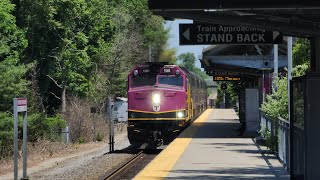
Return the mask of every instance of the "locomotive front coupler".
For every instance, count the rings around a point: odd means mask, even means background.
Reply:
[[[158,147],[162,145],[163,143],[163,138],[162,134],[164,134],[160,131],[156,130],[151,132],[151,135],[150,139],[151,137],[151,142],[152,142]]]

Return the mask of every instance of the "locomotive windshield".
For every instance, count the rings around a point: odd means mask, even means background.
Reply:
[[[159,76],[158,79],[158,84],[172,85],[175,86],[183,86],[183,80],[182,76]]]
[[[155,85],[156,81],[156,80],[155,76],[133,76],[132,79],[132,87],[148,86],[152,86]]]

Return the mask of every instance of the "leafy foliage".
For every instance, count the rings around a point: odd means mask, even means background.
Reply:
[[[267,98],[266,102],[263,103],[261,108],[264,113],[270,118],[274,119],[275,120],[279,117],[286,119],[288,119],[288,98],[287,81],[287,77],[281,77],[283,78],[279,78],[276,82],[277,91],[273,90],[272,94],[268,95]],[[309,55],[310,43],[308,40],[304,39],[298,38],[293,48],[293,61],[295,66],[294,67],[292,71],[292,76],[295,77],[303,76],[309,69],[310,56]]]
[[[293,47],[293,64],[294,66],[301,65],[305,64],[305,63],[309,64],[310,60],[310,41],[308,39],[302,38],[297,38],[297,39]]]
[[[287,82],[287,78],[286,77],[280,78],[276,81],[277,91],[272,91],[274,92],[266,97],[266,102],[263,103],[261,108],[262,110],[266,115],[267,116],[272,119],[275,120],[279,117],[281,117],[285,119],[288,119],[288,109]]]
[[[29,138],[32,142],[42,138],[55,140],[55,132],[65,125],[64,120],[58,115],[60,108],[63,113],[63,108],[72,97],[94,101],[99,108],[103,110],[103,104],[108,95],[113,94],[120,96],[126,96],[127,73],[134,65],[148,60],[149,46],[153,49],[153,59],[158,59],[175,61],[175,50],[167,48],[166,42],[169,36],[163,25],[164,21],[161,17],[155,16],[148,10],[147,0],[112,0],[108,1],[102,0],[25,0],[21,1],[15,0],[0,0],[0,7],[0,120],[0,138],[1,156],[3,145],[12,141],[12,119],[11,114],[2,112],[10,112],[12,107],[12,98],[19,96],[28,97],[28,105],[32,110],[29,117]],[[10,155],[9,151],[3,154]],[[46,119],[48,115],[52,117]]]
[[[194,53],[183,53],[185,54],[180,54],[177,59],[178,61],[178,65],[186,68],[191,71],[192,71],[197,74],[197,75],[203,79],[209,78],[208,77],[205,72],[201,71],[201,69],[196,67],[195,65],[196,59]]]
[[[148,5],[147,0],[139,0],[135,1],[123,0],[113,0],[109,1],[99,0],[86,1],[86,0],[27,0],[23,1],[13,1],[17,7],[15,14],[18,26],[24,29],[28,41],[28,45],[23,57],[26,62],[35,62],[36,66],[36,75],[40,94],[43,101],[43,106],[50,114],[54,114],[64,102],[66,95],[78,96],[82,98],[89,97],[96,99],[95,101],[100,104],[108,94],[116,92],[120,95],[125,96],[126,77],[125,73],[137,63],[148,59],[148,47],[152,46],[154,58],[159,60],[159,57],[171,57],[173,52],[163,53],[166,49],[166,42],[168,38],[168,30],[164,29],[163,24],[164,22],[162,18],[153,15],[148,9]]]
[[[24,78],[25,75],[30,65],[25,65],[20,61],[21,54],[24,49],[27,45],[27,42],[22,31],[15,25],[15,17],[11,14],[14,8],[14,4],[11,4],[9,0],[4,0],[0,2],[0,20],[1,18],[0,27],[0,102],[0,111],[7,111],[11,110],[12,104],[12,98],[26,95],[28,88],[28,82]]]
[[[33,114],[28,116],[27,120],[28,122],[28,142],[35,142],[42,138],[45,138],[51,140],[55,140],[59,138],[62,127],[63,128],[66,126],[65,121],[59,116],[47,118],[42,114]],[[0,113],[0,149],[1,159],[9,155],[12,155],[13,145],[13,135],[14,131],[13,126],[13,115],[10,113]],[[19,139],[22,139],[22,135],[23,123],[21,116],[19,119],[18,127]]]

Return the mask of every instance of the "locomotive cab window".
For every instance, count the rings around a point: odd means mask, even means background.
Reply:
[[[153,76],[133,76],[132,79],[132,87],[150,86],[151,86],[155,85],[156,81],[156,78]]]
[[[183,86],[183,77],[181,76],[158,76],[158,84],[170,85],[175,86]]]

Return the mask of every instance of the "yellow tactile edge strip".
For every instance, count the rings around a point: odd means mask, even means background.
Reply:
[[[206,121],[209,115],[213,110],[214,109],[207,109],[200,117],[196,119],[194,123],[189,127],[164,150],[152,161],[137,175],[136,175],[134,179],[136,180],[145,179],[165,179],[177,161],[186,149],[191,141],[193,136],[196,132],[198,128],[198,127],[202,125],[202,123]]]

